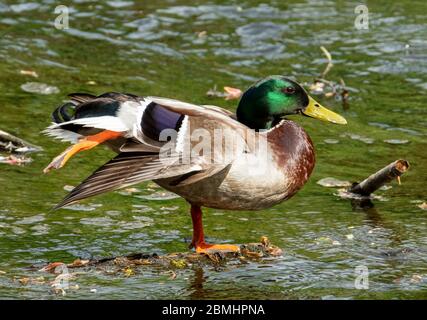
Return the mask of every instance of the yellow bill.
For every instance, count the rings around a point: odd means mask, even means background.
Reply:
[[[308,105],[302,112],[304,115],[324,121],[328,121],[337,124],[347,124],[347,122],[345,118],[334,112],[322,106],[311,97],[309,95],[309,103]]]

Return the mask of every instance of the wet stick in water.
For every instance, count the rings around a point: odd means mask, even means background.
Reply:
[[[17,152],[23,152],[19,150],[28,151],[40,151],[43,149],[40,147],[32,144],[7,132],[0,130],[0,151]]]
[[[368,196],[375,191],[387,183],[391,182],[394,179],[398,179],[400,184],[400,176],[404,173],[409,169],[409,162],[405,160],[397,160],[378,171],[359,183],[355,183],[348,191],[354,193],[364,196]]]
[[[320,48],[326,57],[328,61],[328,63],[326,67],[322,73],[320,77],[323,79],[325,78],[327,74],[333,66],[332,59],[332,57],[328,50],[323,46],[320,47]]]

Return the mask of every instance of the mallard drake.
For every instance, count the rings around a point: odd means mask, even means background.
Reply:
[[[338,124],[347,124],[344,118],[320,105],[296,82],[282,76],[270,76],[252,85],[241,97],[236,114],[215,106],[191,104],[176,100],[156,97],[147,97],[111,92],[96,96],[83,93],[74,93],[69,95],[71,101],[57,108],[52,114],[53,122],[45,131],[51,136],[75,143],[55,158],[43,171],[60,168],[77,152],[90,149],[104,143],[119,154],[99,168],[68,194],[55,208],[59,208],[89,197],[149,180],[153,181],[164,188],[179,195],[190,203],[193,226],[193,238],[190,246],[200,253],[213,250],[238,251],[238,246],[226,244],[207,244],[204,239],[201,206],[229,210],[258,210],[268,208],[292,197],[307,181],[315,165],[315,154],[312,141],[303,128],[287,118],[298,114]],[[201,147],[199,137],[208,138]],[[225,142],[231,136],[233,142],[231,146]]]

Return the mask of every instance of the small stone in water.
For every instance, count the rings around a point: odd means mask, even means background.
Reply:
[[[421,282],[423,278],[422,276],[418,274],[414,274],[411,279],[410,282],[413,283],[417,283]]]
[[[325,83],[319,81],[315,81],[314,83],[310,85],[309,90],[314,94],[322,94],[324,92],[325,84]]]
[[[427,210],[427,203],[425,202],[421,203],[423,204],[418,205],[419,208],[425,210]]]
[[[146,212],[153,211],[153,209],[145,205],[132,205],[135,209],[132,210],[132,212],[137,213],[142,213]]]
[[[74,186],[70,185],[65,185],[63,188],[64,190],[69,192],[73,190],[74,188]]]
[[[170,211],[174,211],[179,209],[179,207],[177,206],[174,206],[170,207],[161,207],[160,210]]]
[[[32,231],[32,235],[37,236],[41,235],[45,235],[49,233],[49,226],[46,224],[37,224],[30,228],[33,232]]]
[[[361,137],[355,138],[352,137],[353,140],[358,140],[367,144],[372,144],[374,141],[374,139],[365,137]]]
[[[97,289],[90,289],[90,292],[93,293],[97,293]]]
[[[178,198],[179,196],[174,193],[165,191],[158,191],[160,192],[155,192],[149,195],[139,195],[135,197],[143,199],[148,200],[169,200]]]
[[[121,213],[121,211],[113,210],[109,210],[104,213],[110,216],[119,216]]]
[[[131,1],[107,1],[107,4],[114,8],[122,8],[133,5],[133,2]]]
[[[363,142],[367,144],[372,144],[375,140],[371,138],[362,136],[357,134],[354,134],[349,133],[345,134],[342,134],[341,137],[349,137],[353,140],[357,140]]]
[[[324,139],[324,142],[328,144],[335,144],[339,143],[339,140],[333,139]]]
[[[57,87],[48,85],[43,83],[33,82],[29,82],[22,85],[21,84],[21,89],[24,91],[32,93],[37,93],[46,95],[51,94],[56,94],[60,92],[58,88]]]
[[[161,187],[155,183],[151,181],[149,181],[146,186],[147,188],[152,189],[160,189]]]
[[[93,218],[84,218],[80,219],[80,223],[82,224],[89,225],[104,227],[109,227],[117,224],[117,222],[109,217],[95,217]]]
[[[119,231],[116,232],[122,232],[125,230],[136,230],[141,229],[148,226],[150,226],[153,224],[150,222],[146,222],[136,221],[126,222],[122,221],[117,224],[118,226]]]
[[[328,178],[324,178],[316,182],[318,184],[325,187],[347,187],[351,186],[351,182],[347,181],[343,181],[330,177],[326,177]]]
[[[11,229],[14,234],[16,235],[20,235],[25,233],[26,231],[22,228],[14,226]]]
[[[332,241],[331,238],[327,237],[320,237],[316,239],[318,242],[330,242]]]
[[[393,139],[388,139],[383,141],[386,143],[393,144],[405,144],[409,143],[409,140]]]
[[[93,205],[76,204],[72,205],[69,205],[63,208],[64,209],[78,211],[92,211],[96,209],[96,207],[97,206]]]
[[[137,193],[142,192],[139,189],[131,187],[132,188],[127,188],[117,192],[120,194],[123,195],[132,195],[133,193]]]
[[[30,70],[20,70],[20,74],[24,75],[28,75],[33,77],[38,78],[38,76],[37,72]]]
[[[26,217],[16,221],[15,223],[18,224],[31,224],[40,222],[45,220],[44,214],[37,214],[39,215],[29,216],[31,217]]]
[[[347,234],[346,237],[348,240],[353,240],[354,239],[354,235],[352,234]]]
[[[333,245],[341,245],[341,243],[340,242],[336,240],[332,240],[331,238],[327,237],[320,237],[315,240],[317,240],[317,244],[325,243],[329,243]]]
[[[200,31],[202,32],[198,32],[197,35],[199,38],[202,38],[207,36],[207,31]]]
[[[372,126],[378,127],[383,129],[388,128],[391,126],[388,124],[376,122],[369,122],[368,124]]]

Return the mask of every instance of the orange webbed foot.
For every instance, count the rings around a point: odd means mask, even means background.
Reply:
[[[226,244],[214,244],[200,243],[195,246],[195,249],[197,253],[207,253],[222,252],[224,253],[229,252],[233,252],[237,253],[240,252],[240,248],[238,245]]]
[[[85,140],[81,140],[81,141],[74,145],[69,147],[63,152],[52,160],[50,164],[42,171],[46,173],[53,169],[57,169],[62,168],[71,157],[77,153],[81,151],[90,149],[94,147],[99,144],[98,142]]]

